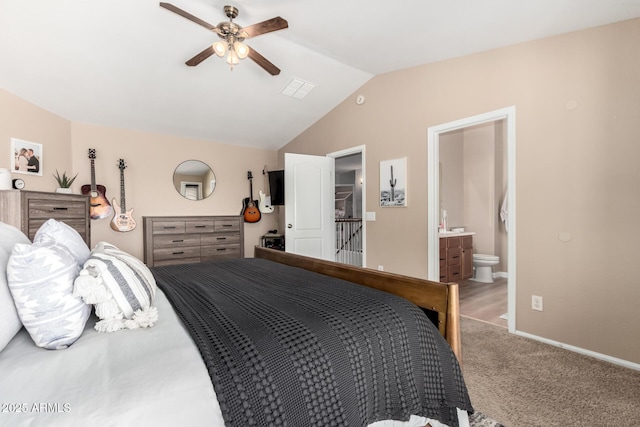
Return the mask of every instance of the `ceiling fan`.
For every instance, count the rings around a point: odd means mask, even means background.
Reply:
[[[272,75],[280,74],[280,69],[252,48],[243,43],[244,40],[253,37],[270,32],[288,28],[288,22],[279,16],[268,20],[245,27],[239,25],[233,22],[239,12],[237,8],[232,6],[224,6],[224,11],[229,20],[221,22],[214,26],[169,3],[159,2],[160,6],[196,23],[216,33],[222,40],[214,43],[187,61],[185,65],[192,66],[197,65],[215,53],[220,57],[227,55],[226,61],[230,65],[231,69],[247,56]]]

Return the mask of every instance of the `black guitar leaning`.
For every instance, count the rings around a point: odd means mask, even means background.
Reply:
[[[254,223],[260,221],[261,217],[260,211],[258,207],[258,200],[253,200],[252,187],[252,172],[248,170],[248,179],[250,183],[250,196],[243,199],[243,208],[241,214],[244,218],[244,222]]]

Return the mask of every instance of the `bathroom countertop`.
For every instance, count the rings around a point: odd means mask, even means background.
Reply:
[[[465,236],[474,235],[477,233],[468,231],[462,232],[454,232],[448,231],[446,232],[439,232],[439,237],[442,238],[450,237]]]

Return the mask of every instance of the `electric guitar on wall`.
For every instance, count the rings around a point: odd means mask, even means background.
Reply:
[[[114,207],[114,215],[110,224],[111,228],[115,231],[123,232],[127,232],[132,230],[136,227],[136,223],[133,217],[133,209],[126,211],[125,195],[124,172],[126,165],[124,159],[119,159],[118,166],[120,170],[121,192],[121,205],[120,207],[114,197],[112,203]]]
[[[261,213],[271,213],[274,211],[274,207],[271,204],[270,187],[267,168],[265,164],[263,171],[264,185],[265,192],[263,194],[262,190],[259,191],[259,195],[260,199],[259,204],[259,209]]]
[[[250,197],[244,198],[243,203],[243,208],[242,213],[245,222],[254,223],[260,221],[261,217],[261,213],[257,206],[258,204],[258,200],[253,200],[252,189],[252,172],[248,170],[248,179],[250,183]]]
[[[91,162],[91,185],[86,184],[81,187],[81,191],[83,195],[90,195],[90,215],[91,219],[101,219],[106,218],[112,214],[112,208],[105,195],[106,193],[106,188],[102,185],[96,185],[95,178],[95,167],[94,163],[96,156],[96,150],[90,148],[88,151],[88,156]]]

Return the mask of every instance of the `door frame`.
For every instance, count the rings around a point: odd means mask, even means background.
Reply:
[[[333,152],[327,154],[327,157],[333,157],[334,159],[355,154],[361,154],[362,185],[361,211],[362,213],[362,231],[363,235],[362,240],[362,266],[366,268],[367,234],[366,229],[367,224],[366,217],[366,185],[367,181],[366,176],[366,168],[365,145],[361,145]]]
[[[507,224],[509,232],[507,236],[508,254],[507,268],[508,272],[508,331],[514,333],[516,329],[516,173],[516,132],[515,128],[516,112],[515,105],[505,108],[450,122],[428,128],[427,155],[428,180],[427,187],[428,216],[427,220],[428,230],[428,280],[439,281],[439,246],[438,225],[440,213],[440,189],[439,140],[440,134],[485,123],[505,120],[507,140],[507,177],[508,217]]]

